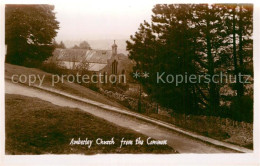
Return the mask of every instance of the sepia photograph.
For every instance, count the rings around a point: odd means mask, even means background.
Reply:
[[[255,132],[259,137],[259,131],[254,124],[256,119],[255,98],[254,64],[255,14],[257,9],[254,3],[222,3],[218,2],[192,3],[162,3],[154,1],[133,2],[107,1],[71,3],[44,3],[37,4],[9,3],[1,4],[1,22],[4,32],[1,55],[3,59],[3,102],[3,131],[1,130],[3,145],[3,155],[11,158],[31,156],[69,156],[95,157],[111,155],[116,160],[117,156],[126,155],[143,156],[144,162],[147,155],[167,157],[173,158],[180,155],[198,154],[202,155],[217,154],[227,157],[234,155],[256,155]]]

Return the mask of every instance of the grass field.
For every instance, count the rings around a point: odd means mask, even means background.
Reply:
[[[124,146],[120,149],[120,140],[124,137],[125,139],[134,140],[139,137],[140,137],[146,141],[147,137],[134,131],[119,127],[102,119],[93,116],[78,109],[73,108],[56,106],[51,103],[35,98],[17,95],[6,94],[6,123],[6,154],[13,154],[17,155],[26,154],[87,154],[110,153],[176,153],[176,151],[167,145],[154,146],[145,144],[143,145]],[[115,139],[115,145],[97,145],[94,142],[90,148],[84,145],[69,145],[72,138],[77,139],[80,137],[82,139],[91,139],[95,141],[98,137],[104,140],[110,140],[113,136]]]

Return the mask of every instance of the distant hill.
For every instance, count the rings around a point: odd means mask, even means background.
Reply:
[[[104,39],[106,40],[86,40],[90,45],[92,49],[111,50],[111,47],[114,41],[109,39]],[[118,47],[118,53],[122,53],[126,55],[128,55],[128,52],[126,50],[126,40],[128,39],[116,39],[116,43]],[[77,44],[78,45],[83,41],[81,40],[77,40],[79,41],[73,40],[67,40],[63,41],[66,47],[69,48],[70,48]]]

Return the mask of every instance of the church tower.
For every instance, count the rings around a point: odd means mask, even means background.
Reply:
[[[112,46],[112,54],[113,56],[117,55],[117,44],[116,46],[115,41],[114,39],[114,44]]]

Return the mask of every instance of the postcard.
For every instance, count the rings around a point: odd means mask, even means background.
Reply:
[[[131,156],[141,165],[166,164],[224,164],[258,164],[259,147],[256,141],[259,136],[259,120],[256,103],[258,67],[255,51],[257,36],[256,24],[258,6],[253,3],[190,2],[132,1],[94,1],[82,2],[72,1],[64,3],[58,2],[28,3],[10,2],[1,3],[1,23],[3,36],[1,40],[2,70],[3,99],[2,116],[2,161],[3,165],[45,164],[44,158],[50,158],[54,165],[86,164],[97,165],[118,165],[134,163]]]

